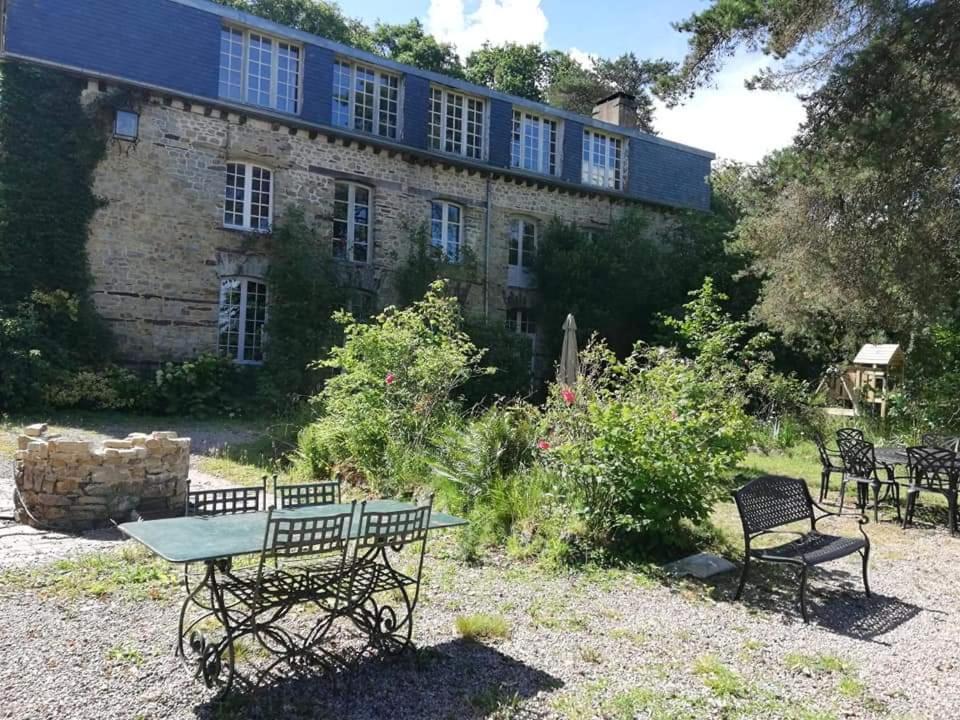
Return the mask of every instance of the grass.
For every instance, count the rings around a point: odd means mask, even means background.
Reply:
[[[118,664],[132,665],[138,667],[143,664],[145,659],[143,653],[138,649],[125,646],[114,646],[107,651],[107,659]]]
[[[800,673],[810,676],[820,676],[832,674],[850,674],[854,669],[852,664],[835,655],[824,653],[819,653],[815,655],[809,655],[798,653],[790,653],[783,659],[788,669],[795,673]]]
[[[521,716],[521,698],[516,691],[510,693],[500,686],[493,686],[468,697],[468,703],[484,718],[491,720],[510,720]]]
[[[32,570],[17,569],[0,573],[0,587],[16,590],[34,590],[44,596],[63,599],[96,598],[100,599],[115,598],[132,601],[164,600],[179,592],[179,574],[173,566],[153,556],[139,546],[127,545],[118,551],[79,555],[73,558],[56,561]]]
[[[566,604],[562,598],[554,598],[550,600],[536,599],[527,609],[527,613],[535,625],[548,629],[572,632],[584,631],[588,626],[588,619],[582,616],[567,612]]]
[[[511,632],[510,622],[502,616],[490,614],[474,614],[456,617],[455,623],[457,632],[466,640],[475,642],[509,638]]]
[[[226,445],[213,454],[202,456],[197,461],[198,468],[203,472],[220,477],[240,485],[259,485],[264,475],[270,476],[280,471],[280,452],[277,448],[273,439],[267,436],[263,436],[251,442]]]
[[[715,655],[704,655],[696,660],[693,667],[694,674],[700,677],[705,685],[709,689],[719,698],[743,698],[748,696],[749,688],[739,675],[725,665]]]

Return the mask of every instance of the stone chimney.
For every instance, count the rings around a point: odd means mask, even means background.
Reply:
[[[638,127],[636,98],[632,95],[619,91],[599,101],[594,107],[592,114],[594,119],[628,128]]]

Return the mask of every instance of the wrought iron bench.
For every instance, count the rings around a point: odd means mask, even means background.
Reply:
[[[868,565],[870,542],[862,527],[869,521],[863,515],[854,516],[828,511],[813,500],[805,482],[798,479],[776,476],[763,476],[752,481],[734,493],[744,532],[745,552],[744,565],[739,585],[734,599],[739,600],[742,595],[752,560],[758,560],[793,565],[799,568],[799,602],[804,622],[809,622],[805,599],[807,571],[811,567],[858,552],[862,558],[862,572],[866,596],[870,596],[868,577]],[[828,516],[858,517],[862,539],[822,534],[817,529],[817,522]],[[796,540],[771,547],[751,548],[752,542],[758,537],[772,534],[793,534],[799,536]],[[810,522],[810,532],[800,532],[782,529],[795,522]],[[815,508],[823,512],[817,516]]]

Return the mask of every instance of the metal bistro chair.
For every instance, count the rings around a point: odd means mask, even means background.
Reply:
[[[266,476],[264,476],[261,487],[235,487],[194,491],[190,491],[190,479],[187,480],[185,503],[185,515],[209,516],[253,512],[257,512],[265,508],[266,496]]]
[[[339,504],[341,500],[341,484],[339,480],[307,484],[277,485],[277,475],[273,475],[273,483],[274,501],[280,509],[288,509],[300,507]]]
[[[907,489],[907,504],[903,522],[904,529],[912,521],[918,496],[922,492],[931,492],[944,496],[948,504],[948,524],[951,534],[957,534],[957,509],[958,481],[960,481],[960,461],[953,451],[937,447],[928,447],[921,446],[907,448],[908,463],[910,474],[910,483]]]
[[[873,489],[874,507],[874,522],[878,522],[879,514],[879,502],[891,500],[896,510],[898,523],[901,521],[900,494],[900,486],[895,476],[893,467],[878,462],[875,455],[875,448],[872,443],[862,440],[842,443],[841,448],[845,470],[841,483],[840,494],[840,513],[843,511],[846,487],[848,483],[855,483],[858,491],[857,506],[865,513],[870,490]],[[880,497],[880,488],[885,488],[884,497]],[[883,473],[882,479],[880,473],[881,469]]]
[[[418,600],[427,537],[432,510],[433,495],[427,504],[416,509],[384,512],[366,510],[365,503],[361,507],[359,519],[360,524],[354,548],[354,559],[350,567],[351,579],[347,593],[349,600],[344,612],[369,639],[367,647],[393,654],[398,654],[411,646],[413,616]],[[415,546],[415,568],[402,571],[397,567],[398,554],[407,546]]]
[[[948,435],[926,434],[921,437],[922,446],[930,448],[940,448],[949,450],[955,453],[960,452],[960,437]]]
[[[262,547],[256,573],[240,574],[228,573],[217,589],[218,617],[224,619],[225,637],[218,646],[220,657],[226,657],[230,674],[227,681],[227,690],[233,677],[234,646],[241,638],[252,635],[256,642],[273,657],[259,672],[255,684],[259,684],[280,663],[290,661],[325,667],[345,667],[346,663],[324,647],[322,641],[339,616],[343,578],[348,575],[348,552],[351,524],[355,508],[354,502],[346,512],[293,518],[278,516],[282,511],[269,508]],[[322,609],[315,624],[304,632],[281,626],[281,621],[299,604]]]
[[[819,497],[819,502],[825,502],[829,488],[829,484],[833,473],[838,473],[842,476],[845,471],[840,450],[834,451],[828,448],[824,439],[819,433],[815,433],[813,438],[818,451],[821,464],[821,479]]]
[[[857,428],[845,427],[846,428],[841,428],[836,431],[836,436],[839,444],[848,441],[858,440],[859,441],[866,440],[862,430]]]
[[[869,598],[868,565],[870,542],[862,527],[868,522],[866,517],[859,516],[862,539],[822,534],[817,529],[817,522],[828,516],[839,517],[843,514],[829,511],[813,501],[805,481],[779,476],[763,476],[752,481],[734,493],[744,532],[745,551],[744,564],[740,581],[734,600],[740,600],[748,575],[752,559],[792,565],[800,568],[799,602],[804,622],[808,622],[805,598],[807,571],[811,567],[858,552],[862,558],[862,572],[865,591]],[[794,541],[772,547],[753,549],[750,544],[757,538],[769,534],[793,534],[799,537]],[[810,523],[810,532],[782,530],[783,526],[802,521]],[[816,516],[814,507],[823,512]]]

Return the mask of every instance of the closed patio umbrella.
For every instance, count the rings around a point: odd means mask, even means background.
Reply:
[[[573,314],[569,314],[563,324],[564,336],[558,374],[558,381],[568,386],[575,386],[579,369],[576,324]]]

